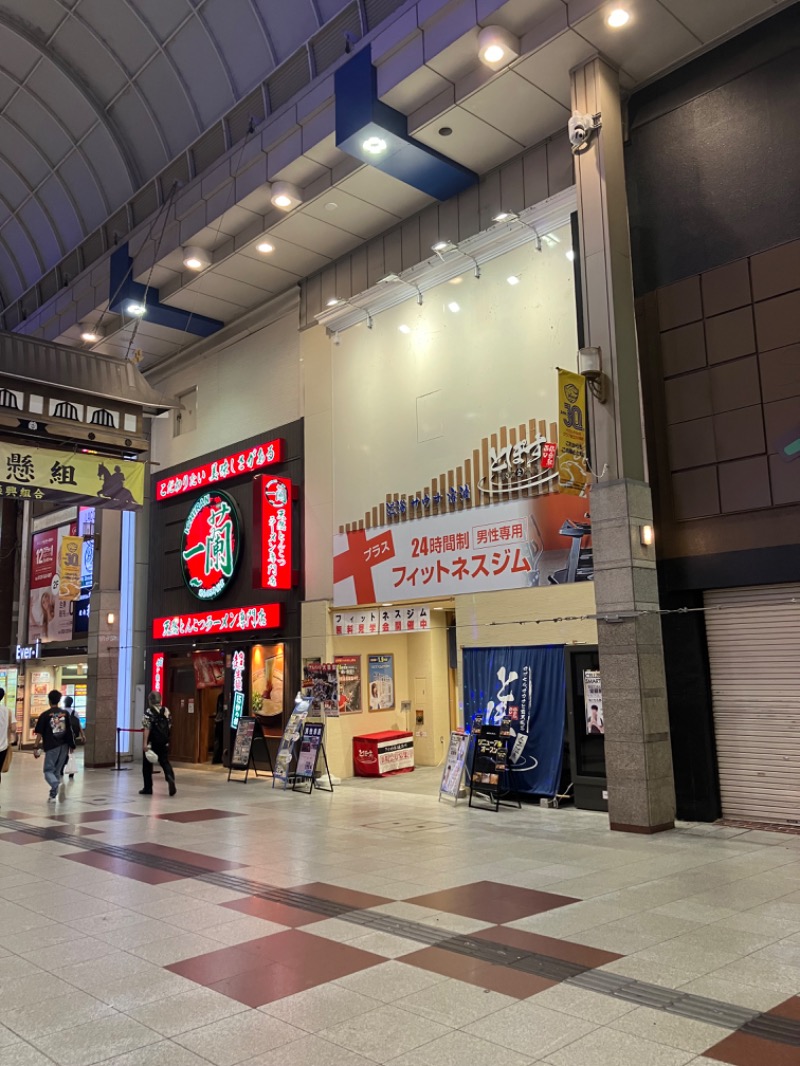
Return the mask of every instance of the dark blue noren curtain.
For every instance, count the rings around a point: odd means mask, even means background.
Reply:
[[[504,714],[510,715],[515,739],[511,747],[510,763],[515,772],[512,778],[516,792],[553,797],[557,791],[561,767],[565,718],[565,671],[563,646],[520,647],[465,648],[463,654],[464,710],[467,723],[478,713],[485,721],[498,720]]]

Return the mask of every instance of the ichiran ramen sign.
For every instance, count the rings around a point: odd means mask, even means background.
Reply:
[[[218,598],[230,584],[235,575],[241,551],[241,533],[237,506],[233,499],[223,492],[217,490],[208,492],[196,500],[184,524],[181,548],[181,562],[184,581],[190,592],[200,600],[209,601]]]

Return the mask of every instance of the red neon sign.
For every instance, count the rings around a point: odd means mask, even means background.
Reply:
[[[218,490],[205,493],[196,500],[184,524],[181,546],[181,563],[184,581],[191,594],[203,601],[216,599],[228,588],[235,574],[241,548],[241,538],[236,504],[230,496]]]
[[[183,493],[205,488],[223,481],[256,471],[270,465],[284,461],[285,443],[282,438],[276,438],[241,452],[232,454],[195,468],[181,472],[158,482],[156,488],[156,501],[162,501],[171,499]]]
[[[290,589],[293,584],[292,553],[292,506],[293,492],[291,479],[263,475],[255,478],[253,482],[255,538],[253,557],[254,571],[253,579],[254,587],[269,589]]]
[[[151,689],[163,696],[164,692],[164,679],[165,657],[164,653],[157,653],[153,656],[152,665],[152,684]]]
[[[185,636],[194,636],[210,634],[245,633],[268,629],[280,628],[282,621],[282,605],[273,603],[232,609],[211,611],[201,613],[176,615],[154,619],[153,624],[153,637],[158,640]]]

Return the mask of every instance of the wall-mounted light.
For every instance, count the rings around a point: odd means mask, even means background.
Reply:
[[[586,379],[587,385],[593,396],[601,403],[605,403],[605,376],[602,370],[601,348],[597,347],[585,347],[578,350],[578,372]]]
[[[494,70],[498,70],[507,65],[520,54],[520,40],[509,31],[499,26],[490,26],[481,30],[478,39],[478,54],[482,62]]]
[[[456,248],[452,241],[445,239],[438,241],[431,246],[431,250],[441,259],[444,252]]]
[[[146,307],[143,303],[131,301],[125,306],[125,310],[128,315],[135,317],[144,317],[146,314]]]
[[[339,298],[333,297],[327,300],[326,305],[329,308],[335,307],[342,302]]]
[[[183,248],[183,264],[185,268],[194,272],[198,272],[207,269],[211,264],[211,256],[206,250],[196,246],[188,246]]]
[[[86,343],[93,344],[98,342],[103,339],[105,333],[102,327],[98,325],[87,325],[82,328],[80,336],[82,341]]]
[[[303,201],[302,193],[295,185],[289,182],[279,181],[273,184],[270,198],[273,206],[283,211],[289,211],[300,205]]]
[[[652,525],[646,524],[640,526],[640,541],[643,546],[648,547],[653,545],[654,539],[654,531]]]
[[[108,625],[113,625],[115,622],[115,616],[114,612],[108,612],[107,617],[107,621]]]

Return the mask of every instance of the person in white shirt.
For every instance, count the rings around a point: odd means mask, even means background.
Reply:
[[[4,766],[7,753],[9,747],[14,741],[16,734],[15,717],[5,703],[5,690],[0,687],[0,770]],[[2,777],[2,773],[0,772],[0,781]]]

